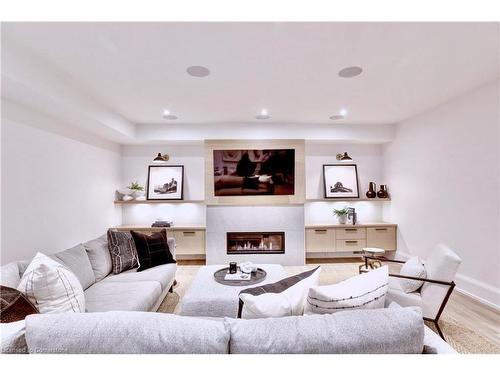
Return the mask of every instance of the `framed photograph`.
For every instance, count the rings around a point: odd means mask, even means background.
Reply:
[[[215,196],[245,196],[268,195],[294,195],[295,191],[295,149],[241,149],[221,150],[215,149],[213,152],[213,166],[214,192]]]
[[[356,164],[334,164],[330,165],[323,165],[324,188],[325,198],[339,199],[344,198],[359,198],[359,190],[357,168]]]
[[[148,171],[147,200],[183,200],[183,182],[184,166],[162,165],[155,166],[151,165]]]

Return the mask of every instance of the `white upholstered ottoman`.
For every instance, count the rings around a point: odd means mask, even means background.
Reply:
[[[257,264],[255,265],[265,270],[267,274],[266,279],[259,283],[247,286],[230,286],[221,284],[215,281],[213,276],[216,271],[228,265],[214,265],[204,266],[200,268],[191,285],[181,302],[181,315],[192,316],[223,317],[237,317],[239,301],[238,295],[241,290],[257,286],[276,282],[288,276],[285,270],[280,264]]]

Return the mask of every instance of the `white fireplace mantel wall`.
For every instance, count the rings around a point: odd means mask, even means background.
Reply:
[[[231,261],[241,262],[250,261],[256,263],[278,263],[284,265],[301,265],[305,264],[304,211],[304,205],[281,205],[277,206],[208,206],[206,210],[207,214],[206,239],[206,258],[207,264],[226,264]],[[226,232],[263,232],[265,231],[272,232],[285,232],[285,254],[256,254],[228,255],[226,249]]]

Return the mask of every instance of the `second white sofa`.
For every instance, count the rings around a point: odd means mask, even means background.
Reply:
[[[139,272],[135,268],[116,275],[112,274],[112,265],[107,243],[107,236],[103,235],[95,239],[49,256],[53,259],[69,268],[76,276],[82,285],[85,294],[86,312],[124,311],[156,311],[163,300],[174,284],[177,264],[165,264]],[[17,288],[23,274],[32,259],[10,263],[1,267],[0,276],[2,285]],[[175,259],[175,242],[174,238],[169,238],[168,245]]]

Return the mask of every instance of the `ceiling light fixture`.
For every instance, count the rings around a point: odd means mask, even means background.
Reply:
[[[340,161],[352,161],[353,159],[349,156],[347,152],[342,153],[344,154],[340,154],[340,153],[336,155],[336,159]]]
[[[170,110],[166,109],[163,112],[163,118],[167,119],[168,120],[175,120],[179,118],[175,115],[171,114]]]
[[[343,78],[351,78],[360,75],[362,72],[363,71],[361,67],[357,66],[351,66],[341,69],[338,73],[338,75]]]
[[[271,117],[268,112],[267,109],[263,108],[258,115],[255,116],[255,118],[259,120],[263,120],[270,119]]]
[[[208,76],[210,74],[210,70],[207,68],[203,66],[191,66],[186,69],[186,70],[189,75],[193,77],[197,77],[200,78]]]
[[[347,114],[347,110],[344,108],[339,111],[339,114],[335,114],[329,117],[332,120],[339,120],[344,119]]]
[[[329,117],[332,120],[340,120],[344,118],[344,116],[340,115],[333,115]]]

